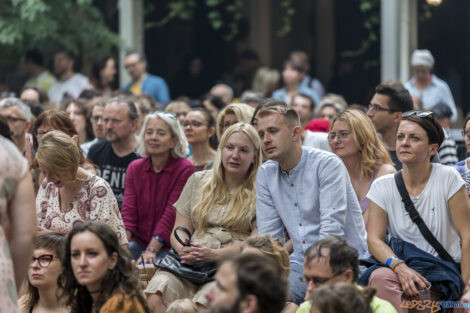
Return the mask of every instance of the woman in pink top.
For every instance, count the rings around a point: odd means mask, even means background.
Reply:
[[[76,223],[84,221],[96,220],[106,223],[116,232],[121,244],[127,244],[125,230],[114,194],[108,183],[103,179],[90,173],[79,166],[80,160],[80,151],[75,141],[69,136],[63,132],[54,130],[49,132],[42,137],[36,157],[40,170],[45,178],[40,186],[36,200],[36,210],[39,227],[45,229],[68,234]]]
[[[331,151],[341,158],[347,169],[354,189],[362,210],[364,219],[367,223],[367,216],[368,200],[365,196],[369,190],[372,183],[375,178],[391,173],[395,173],[396,171],[392,164],[391,158],[378,137],[375,129],[370,119],[363,113],[357,110],[348,109],[341,113],[332,121],[328,138]]]
[[[194,167],[191,162],[184,158],[188,153],[188,145],[182,129],[175,115],[171,113],[154,113],[146,116],[140,135],[138,153],[146,157],[134,161],[129,165],[126,176],[124,198],[122,208],[122,215],[129,243],[129,249],[134,258],[139,262],[154,263],[156,259],[165,255],[170,246],[170,236],[175,220],[175,211],[172,205],[179,197],[188,179],[194,172]]]

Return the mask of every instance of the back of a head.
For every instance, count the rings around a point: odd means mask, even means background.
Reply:
[[[325,257],[329,258],[329,264],[331,269],[334,274],[340,274],[350,269],[353,273],[352,280],[353,283],[357,281],[359,273],[359,268],[358,253],[356,249],[348,244],[345,239],[335,236],[330,236],[317,242],[308,248],[305,254],[305,264],[310,264],[315,259]]]
[[[322,313],[373,313],[370,303],[376,291],[375,288],[367,287],[360,291],[355,285],[347,283],[338,283],[332,286],[326,285],[317,289],[311,294],[312,306],[314,306]]]
[[[274,261],[264,256],[253,254],[243,254],[225,259],[225,262],[231,262],[234,267],[237,279],[237,286],[240,300],[249,295],[253,295],[257,297],[259,313],[280,313],[284,306],[287,298],[288,286],[288,281],[284,276],[281,267]]]
[[[452,111],[448,105],[446,103],[440,102],[431,108],[431,110],[435,115],[438,120],[446,118],[451,118],[452,116]]]
[[[279,239],[274,239],[269,235],[266,234],[253,236],[248,237],[244,245],[243,249],[250,247],[258,249],[266,256],[276,261],[283,270],[285,275],[289,275],[290,267],[289,255],[283,246]]]
[[[392,111],[396,112],[400,112],[404,113],[413,109],[413,101],[409,91],[405,88],[395,84],[386,83],[382,83],[377,86],[375,90],[377,94],[384,95],[388,96],[389,100],[388,103]]]

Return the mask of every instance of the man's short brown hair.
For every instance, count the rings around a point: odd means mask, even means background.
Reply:
[[[258,119],[273,114],[278,114],[282,115],[286,124],[291,127],[300,126],[300,119],[298,113],[291,107],[282,102],[278,105],[270,106],[263,107],[258,113]]]

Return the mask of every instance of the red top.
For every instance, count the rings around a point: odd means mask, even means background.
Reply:
[[[175,212],[173,205],[178,199],[188,178],[194,173],[194,167],[191,162],[183,158],[174,159],[170,156],[164,168],[158,173],[154,171],[149,157],[133,161],[128,167],[125,182],[124,198],[121,213],[125,228],[133,233],[131,240],[134,240],[146,247],[154,235],[164,240],[164,248],[170,248],[170,237],[175,221]]]

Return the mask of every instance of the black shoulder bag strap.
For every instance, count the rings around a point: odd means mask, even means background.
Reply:
[[[442,259],[457,265],[453,258],[449,254],[431,232],[417,211],[410,197],[405,185],[402,174],[401,170],[394,174],[394,178],[406,210],[408,212],[411,219],[418,227],[420,231],[429,244],[434,248],[440,257]]]

